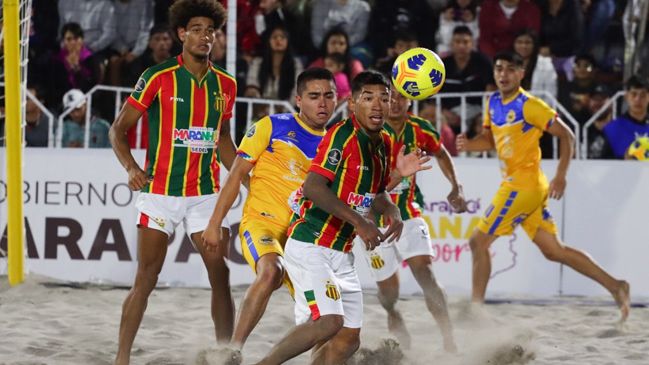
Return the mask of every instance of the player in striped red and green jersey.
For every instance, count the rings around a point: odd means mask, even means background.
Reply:
[[[388,330],[398,338],[400,343],[406,348],[410,346],[410,338],[401,314],[396,308],[399,290],[399,270],[403,260],[407,263],[424,293],[428,308],[440,327],[444,341],[444,348],[451,353],[457,350],[453,336],[444,292],[437,282],[433,273],[432,266],[434,255],[427,223],[422,217],[423,197],[416,183],[416,175],[402,179],[390,193],[392,200],[400,209],[404,227],[404,234],[393,244],[382,244],[374,250],[366,253],[370,269],[378,285],[380,302],[388,314]],[[447,198],[456,213],[466,212],[466,203],[450,155],[441,143],[440,135],[432,124],[428,121],[408,113],[411,101],[402,95],[392,85],[390,114],[384,127],[391,137],[394,151],[405,146],[405,152],[421,149],[436,157],[439,167],[453,187]],[[377,217],[377,222],[381,224],[381,218]],[[396,165],[394,159],[391,164]]]
[[[230,167],[236,155],[236,149],[229,133],[230,120],[237,90],[235,79],[218,67],[211,64],[209,58],[216,32],[225,22],[227,11],[215,0],[178,0],[169,10],[171,28],[183,45],[182,54],[145,71],[111,128],[110,137],[115,153],[129,174],[129,186],[134,190],[141,190],[136,205],[140,213],[138,220],[138,268],[134,285],[124,303],[119,335],[119,345],[115,364],[128,364],[133,343],[145,310],[148,297],[155,286],[166,255],[168,238],[181,221],[204,261],[212,289],[212,311],[218,343],[229,343],[233,332],[234,309],[229,286],[229,270],[226,263],[229,241],[229,224],[223,222],[221,251],[209,253],[203,246],[201,236],[207,224],[219,190],[219,153],[226,168]],[[140,168],[130,152],[126,131],[133,127],[146,112],[149,129],[149,143],[145,171]]]
[[[333,126],[326,134],[319,146],[304,183],[299,215],[294,214],[285,251],[286,268],[295,287],[296,321],[299,325],[288,333],[259,364],[280,364],[318,344],[311,358],[311,363],[345,363],[358,348],[362,313],[362,294],[351,251],[354,238],[358,233],[368,249],[373,249],[381,241],[398,239],[402,228],[401,215],[386,191],[394,188],[399,180],[431,166],[422,166],[429,158],[422,158],[421,150],[404,157],[402,148],[398,153],[396,169],[390,171],[391,145],[389,136],[382,127],[389,113],[389,83],[382,74],[372,71],[363,71],[352,81],[352,97],[347,101],[354,115]],[[388,231],[381,233],[373,220],[367,219],[370,209],[385,216],[390,225]]]

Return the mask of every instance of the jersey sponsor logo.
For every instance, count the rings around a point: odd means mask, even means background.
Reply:
[[[327,156],[327,159],[330,165],[338,165],[340,162],[342,155],[339,149],[333,149],[331,150],[330,150]]]
[[[360,170],[369,171],[369,167],[368,166],[364,166],[360,165],[356,167],[356,170]]]
[[[219,135],[213,128],[199,127],[191,127],[188,129],[174,129],[173,132],[174,146],[181,147],[190,148],[191,152],[198,153],[208,153],[210,149],[214,149],[218,146]],[[181,143],[178,143],[179,139]]]
[[[299,176],[302,168],[303,168],[303,163],[294,159],[290,159],[290,160],[284,162],[284,166],[294,175]]]
[[[294,213],[299,214],[299,207],[300,207],[299,203],[300,199],[303,195],[303,186],[300,186],[299,188],[291,193],[287,202],[289,206]]]
[[[414,176],[409,176],[411,177],[404,177],[399,183],[393,190],[389,192],[389,194],[394,195],[399,195],[403,193],[404,191],[408,191],[412,185],[412,181],[414,180]]]
[[[261,212],[260,214],[265,217],[273,218],[277,218],[275,216],[264,212]]]
[[[291,131],[287,133],[287,139],[297,143],[300,141],[296,139],[296,132],[292,131]]]
[[[361,195],[351,192],[347,199],[347,203],[360,214],[366,217],[369,213],[371,205],[376,195],[377,194],[373,194],[367,193],[365,195]]]
[[[169,101],[184,102],[184,99],[182,98],[171,97],[170,96]]]
[[[325,283],[326,287],[326,296],[335,301],[336,301],[340,299],[340,294],[336,285],[330,281],[326,281]]]
[[[382,268],[385,264],[385,262],[377,253],[373,252],[371,255],[370,260],[371,258],[371,264],[372,268],[378,270]]]
[[[135,92],[141,92],[145,89],[147,82],[144,78],[140,78],[136,84],[135,88]]]
[[[247,132],[246,135],[247,138],[249,138],[253,137],[256,131],[256,124],[252,126],[251,126]]]
[[[270,235],[264,235],[259,238],[258,242],[260,245],[264,245],[269,246],[274,244],[274,238]]]

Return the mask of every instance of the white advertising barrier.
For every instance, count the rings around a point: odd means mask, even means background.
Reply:
[[[28,265],[32,272],[66,280],[99,282],[132,283],[136,269],[137,243],[135,199],[138,193],[131,193],[126,183],[126,174],[111,150],[67,150],[25,149],[24,196],[27,227],[26,238],[29,256]],[[550,201],[550,208],[561,233],[567,243],[587,250],[616,277],[623,277],[631,282],[633,296],[649,297],[649,288],[645,282],[649,269],[644,263],[649,255],[648,237],[649,217],[644,208],[649,206],[649,165],[629,162],[573,161],[568,178],[566,197],[563,201]],[[434,266],[436,276],[449,292],[469,294],[471,285],[471,254],[467,240],[499,186],[501,179],[497,161],[486,159],[455,159],[456,166],[470,210],[466,214],[451,213],[445,199],[451,188],[437,166],[419,175],[418,181],[425,198],[425,216],[429,224],[436,256]],[[606,293],[598,286],[565,268],[562,276],[559,264],[548,262],[521,229],[517,228],[513,236],[499,238],[492,247],[492,278],[488,290],[489,294],[522,293],[540,295],[573,294],[593,295]],[[160,282],[171,285],[208,286],[208,280],[201,260],[180,226],[170,243]],[[231,281],[233,285],[250,283],[255,277],[241,256],[239,240],[236,235],[231,241]],[[354,248],[359,274],[364,287],[376,287],[364,258],[363,247]],[[238,229],[245,192],[244,190],[228,216],[234,233]],[[6,178],[0,182],[0,229],[6,232]],[[404,294],[420,291],[408,268],[403,266],[401,273]],[[551,179],[556,168],[556,161],[546,161],[542,166]],[[135,151],[138,160],[144,161],[144,151]],[[6,233],[0,241],[0,247],[6,248]]]

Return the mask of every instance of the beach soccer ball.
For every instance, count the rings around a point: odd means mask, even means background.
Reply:
[[[649,136],[643,136],[636,138],[629,147],[627,153],[633,160],[649,161]]]
[[[398,56],[392,68],[391,75],[392,81],[395,87],[401,94],[410,99],[415,100],[423,100],[435,94],[441,89],[445,79],[445,67],[439,56],[431,50],[424,48],[414,48],[405,52]]]

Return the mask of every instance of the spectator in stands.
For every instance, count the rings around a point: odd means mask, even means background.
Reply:
[[[424,100],[419,103],[419,109],[418,116],[428,121],[434,125],[436,129],[440,131],[441,139],[442,143],[445,147],[451,156],[457,156],[457,148],[455,144],[455,135],[451,128],[448,125],[446,119],[443,114],[440,117],[440,123],[438,126],[437,115],[437,108],[434,100]]]
[[[352,47],[365,40],[370,16],[370,6],[365,0],[319,0],[314,3],[311,16],[311,32],[312,40],[314,45],[321,45],[328,31],[335,27],[340,27],[345,30],[349,38],[349,46]]]
[[[588,113],[587,117],[584,121],[577,119],[577,120],[582,126],[586,123],[603,108],[605,104],[609,102],[613,94],[607,86],[602,84],[595,87],[589,98]],[[602,135],[604,127],[612,120],[612,106],[610,106],[602,112],[588,128],[587,133],[587,146],[589,146],[589,151],[588,156],[592,156],[590,152],[596,145],[594,142]]]
[[[541,18],[541,14],[539,8],[530,0],[486,0],[481,7],[479,18],[480,37],[479,40],[479,49],[489,57],[493,57],[497,52],[510,49],[513,47],[514,34],[518,29],[527,28],[533,29],[536,34],[540,34]]]
[[[324,67],[324,58],[327,54],[334,53],[342,53],[345,57],[347,61],[346,66],[344,71],[347,75],[350,81],[354,79],[356,75],[364,70],[363,66],[360,61],[352,58],[350,54],[350,50],[349,39],[346,32],[342,28],[337,27],[330,29],[327,33],[321,45],[320,55],[322,55],[310,64],[308,68],[315,67]]]
[[[111,46],[113,53],[110,57],[109,62],[108,78],[111,85],[118,86],[122,85],[121,73],[124,66],[128,65],[143,54],[147,48],[150,36],[149,32],[153,26],[153,3],[149,0],[119,0],[114,2],[115,12],[116,36]]]
[[[589,55],[584,54],[576,57],[573,64],[573,72],[574,76],[573,80],[560,85],[559,96],[559,100],[562,105],[567,108],[570,114],[574,116],[579,115],[585,111],[587,107],[590,94],[596,86],[595,81],[595,67],[593,57]]]
[[[373,48],[376,59],[388,55],[388,48],[392,46],[396,41],[395,36],[397,32],[412,34],[416,41],[423,47],[433,49],[435,42],[434,36],[436,26],[432,11],[425,0],[376,0],[370,16],[368,35],[369,42]]]
[[[76,23],[80,25],[83,30],[87,47],[94,53],[98,54],[106,50],[113,41],[116,35],[115,26],[115,9],[112,1],[108,0],[78,1],[80,0],[59,0],[58,4],[60,24]]]
[[[454,29],[459,26],[466,26],[472,31],[475,44],[479,40],[479,30],[478,17],[479,13],[478,0],[451,0],[445,11],[440,14],[437,47],[437,53],[443,58],[451,49],[451,43]]]
[[[267,32],[264,36],[264,50],[263,57],[256,57],[252,62],[248,74],[245,96],[278,100],[284,100],[294,103],[294,99],[297,76],[302,72],[303,68],[301,61],[294,56],[291,48],[289,35],[287,30],[282,27],[278,27]]]
[[[280,26],[287,29],[291,39],[297,39],[298,34],[296,33],[295,28],[296,21],[292,13],[283,9],[287,0],[261,0],[259,4],[259,9],[255,15],[255,30],[260,37],[266,30],[276,28]]]
[[[165,25],[156,25],[149,31],[148,48],[143,54],[135,59],[131,62],[125,65],[122,78],[122,85],[128,87],[133,87],[136,83],[142,73],[148,68],[165,61],[172,57],[171,50],[173,40],[171,30]]]
[[[336,90],[338,98],[338,105],[351,95],[350,81],[348,77],[344,72],[346,61],[345,56],[341,53],[331,53],[326,56],[324,62],[326,70],[327,68],[334,76],[336,86]]]
[[[572,67],[574,56],[579,49],[581,45],[583,37],[584,23],[583,14],[578,2],[575,0],[539,0],[542,16],[540,39],[541,47],[539,51],[540,54],[547,57],[552,57],[554,64],[556,70],[564,73],[569,81],[573,79]]]
[[[25,143],[27,147],[48,147],[49,135],[49,128],[50,122],[48,117],[30,97],[26,97],[25,118]],[[45,101],[43,88],[39,85],[29,85],[27,90],[31,95],[35,96],[42,105]]]
[[[495,82],[493,76],[493,67],[491,61],[481,51],[474,51],[474,41],[472,31],[467,26],[459,26],[454,30],[451,44],[452,54],[442,59],[446,69],[446,80],[440,92],[445,93],[491,91],[495,90]],[[450,126],[456,135],[461,132],[461,98],[442,98],[443,112]],[[473,97],[466,100],[466,115],[467,119],[482,112],[482,97]]]
[[[558,98],[558,79],[556,70],[554,68],[551,58],[543,55],[539,54],[539,44],[537,36],[532,29],[526,28],[517,30],[514,41],[514,50],[523,58],[525,70],[524,77],[521,82],[521,86],[526,90],[535,92],[544,91],[554,98]],[[539,94],[538,96],[552,106],[552,100],[544,94]]]
[[[648,116],[649,98],[649,82],[645,79],[639,76],[633,76],[627,81],[625,99],[629,107],[629,111],[608,123],[603,129],[603,133],[597,138],[591,147],[591,153],[590,158],[611,159],[625,159],[628,148],[637,137],[646,135],[649,136],[649,120]]]
[[[76,23],[68,23],[63,26],[61,30],[61,36],[63,40],[63,46],[58,54],[53,57],[48,67],[49,71],[46,73],[49,98],[48,107],[54,109],[58,108],[59,103],[64,93],[71,89],[79,89],[83,92],[87,92],[100,81],[100,63],[98,59],[85,45],[85,38],[84,33],[80,25]]]
[[[613,18],[615,11],[615,0],[584,0],[582,3],[582,9],[585,13],[587,20],[588,18],[587,25],[581,50],[582,53],[590,53],[594,47],[603,37],[608,28],[609,22]]]
[[[383,74],[390,75],[392,67],[398,56],[406,51],[419,46],[417,39],[414,35],[405,31],[397,31],[394,37],[395,41],[393,45],[389,48],[385,57],[377,61],[374,68]]]
[[[63,103],[65,110],[74,109],[67,115],[68,119],[64,120],[62,135],[62,147],[83,147],[85,143],[86,121],[87,104],[85,96],[81,90],[73,89],[67,92],[63,98]],[[92,115],[90,118],[88,145],[89,148],[107,148],[111,147],[108,136],[110,125],[107,121],[96,116]]]

